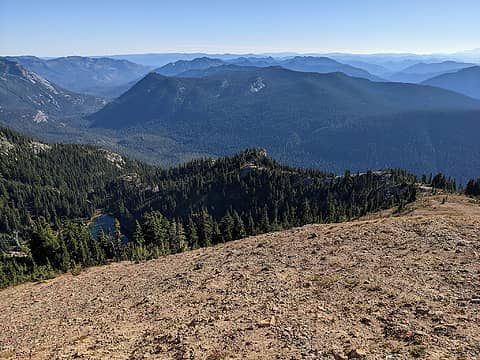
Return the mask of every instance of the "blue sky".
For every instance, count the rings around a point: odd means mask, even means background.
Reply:
[[[480,0],[299,0],[295,1],[273,0],[245,0],[241,1],[189,0],[176,1],[164,0],[0,0],[0,55],[29,54],[40,56],[93,55],[158,52],[206,52],[213,53],[280,52],[284,51],[307,52],[350,52],[361,53],[384,52],[414,52],[418,53],[453,52],[480,47]]]

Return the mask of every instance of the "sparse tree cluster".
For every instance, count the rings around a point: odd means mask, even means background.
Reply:
[[[471,196],[480,196],[480,178],[476,179],[473,179],[469,180],[465,189],[465,194]]]
[[[427,178],[426,174],[422,176],[422,183],[426,184],[431,186],[432,188],[449,192],[455,192],[457,189],[457,187],[455,179],[448,177],[441,173],[439,173],[435,175],[430,174],[428,178]]]

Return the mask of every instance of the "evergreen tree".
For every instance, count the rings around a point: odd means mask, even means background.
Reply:
[[[234,236],[230,239],[240,239],[246,237],[246,232],[243,220],[242,219],[236,211],[234,211],[233,216],[233,227],[232,236]]]
[[[188,250],[188,248],[185,231],[183,226],[180,222],[177,226],[176,243],[176,252],[183,252]]]
[[[60,244],[58,240],[57,235],[52,229],[50,225],[47,222],[45,218],[41,217],[35,222],[35,227],[30,237],[30,248],[33,259],[36,264],[45,265],[50,262],[51,259],[55,261],[56,257],[56,252],[60,250]]]
[[[201,246],[199,244],[199,240],[195,224],[192,218],[193,217],[189,217],[187,227],[187,238],[189,242],[192,249],[197,249]]]
[[[114,219],[114,231],[113,240],[115,252],[115,256],[117,260],[121,260],[124,258],[123,253],[122,235],[121,231],[121,227],[120,223],[118,219]]]
[[[476,196],[480,196],[480,178],[476,179],[473,179],[469,180],[465,189],[465,194],[467,195]]]
[[[212,245],[212,237],[214,228],[213,225],[213,220],[211,216],[204,207],[200,212],[200,213],[196,215],[196,225],[198,236],[199,245],[202,247],[207,247]]]
[[[313,222],[313,217],[312,213],[308,199],[305,199],[302,206],[302,223],[304,224],[308,224]]]
[[[233,234],[235,230],[235,223],[234,219],[228,210],[226,214],[221,220],[220,225],[220,232],[222,237],[222,241],[224,242],[229,241],[235,238]]]
[[[262,232],[269,232],[270,230],[270,222],[269,217],[268,210],[266,206],[264,206],[262,210],[260,222],[260,227],[262,230]]]
[[[111,259],[113,258],[115,254],[115,250],[112,242],[109,236],[107,236],[104,232],[102,227],[99,232],[98,238],[97,240],[99,245],[103,252],[106,259]]]
[[[134,245],[138,245],[146,243],[145,242],[145,240],[143,234],[142,228],[138,220],[136,220],[135,225],[135,230],[132,235],[132,241]]]

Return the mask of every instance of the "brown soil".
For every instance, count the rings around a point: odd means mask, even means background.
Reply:
[[[356,221],[339,224],[315,225],[253,237],[222,245],[137,264],[125,262],[85,270],[78,276],[66,275],[41,283],[16,286],[0,292],[0,358],[35,359],[213,359],[342,359],[347,358],[392,359],[426,358],[431,359],[480,359],[480,205],[462,196],[450,196],[444,205],[441,197],[428,197],[411,206],[404,215],[394,216],[389,212]]]

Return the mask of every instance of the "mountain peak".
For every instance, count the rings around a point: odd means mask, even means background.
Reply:
[[[225,65],[225,61],[218,59],[204,56],[190,60],[179,60],[175,62],[170,63],[163,66],[154,70],[154,72],[167,76],[175,76],[188,71],[197,70],[202,70],[218,66]]]
[[[291,59],[291,60],[296,61],[302,61],[314,63],[323,62],[335,63],[338,64],[339,62],[335,60],[328,57],[323,57],[325,56],[320,57],[312,56],[296,56]]]
[[[95,58],[79,56],[71,56],[49,59],[44,59],[20,56],[21,57],[9,57],[9,59],[20,64],[25,68],[37,74],[51,82],[67,90],[79,93],[84,93],[107,97],[118,96],[132,85],[131,82],[139,81],[151,68],[130,62],[126,60],[120,60],[103,57]]]
[[[52,92],[54,94],[58,94],[62,91],[57,88],[48,81],[37,74],[33,72],[28,70],[19,64],[15,62],[9,60],[5,58],[0,58],[0,71],[3,76],[9,75],[18,77],[33,84],[38,84]]]
[[[86,95],[82,95],[67,91],[45,79],[34,72],[23,67],[22,65],[4,58],[0,58],[0,76],[2,80],[0,83],[0,102],[1,106],[0,111],[3,121],[19,123],[25,122],[30,125],[33,123],[38,124],[49,122],[56,119],[66,117],[74,118],[76,116],[80,117],[86,112],[92,112],[98,109],[106,103],[102,99]]]
[[[4,57],[0,57],[0,71],[2,75],[2,76],[9,75],[19,76],[23,76],[23,69],[19,64]]]

